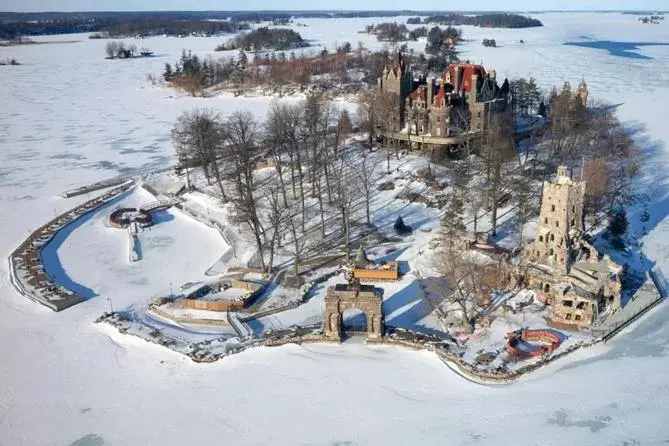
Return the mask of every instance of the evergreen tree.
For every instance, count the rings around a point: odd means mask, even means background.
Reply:
[[[608,222],[609,232],[615,237],[619,237],[623,235],[627,232],[629,224],[627,218],[625,209],[622,207],[618,207],[612,211],[609,217],[609,224]]]
[[[611,242],[614,248],[621,250],[624,249],[624,243],[621,237],[627,232],[629,224],[627,218],[625,210],[623,207],[618,207],[610,213],[609,218],[608,227],[609,231],[612,236]]]
[[[399,235],[404,235],[412,232],[412,230],[411,226],[405,225],[401,216],[399,216],[395,222],[394,224],[394,228],[395,232]]]
[[[163,75],[164,80],[166,81],[170,81],[174,74],[173,73],[171,65],[168,63],[165,64],[165,69]]]
[[[453,249],[457,240],[463,236],[466,230],[462,215],[463,213],[463,203],[459,198],[454,196],[450,201],[446,209],[442,222],[443,232],[447,242],[447,246],[449,250]]]
[[[345,133],[343,134],[347,134],[351,133],[352,129],[352,125],[348,110],[342,108],[339,119],[339,125],[338,123],[340,130]]]

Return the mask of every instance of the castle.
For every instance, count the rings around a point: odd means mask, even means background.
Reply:
[[[379,91],[394,96],[399,116],[394,121],[391,138],[406,144],[410,148],[425,148],[430,149],[456,146],[486,129],[495,113],[506,110],[510,103],[509,84],[507,79],[500,88],[496,80],[496,73],[492,71],[486,72],[483,66],[466,63],[452,64],[438,78],[414,75],[406,66],[401,54],[398,53],[391,67],[385,67],[378,82]]]
[[[555,182],[544,182],[543,187],[540,215],[535,240],[525,248],[525,258],[528,262],[528,276],[529,285],[538,291],[539,298],[551,307],[553,314],[553,321],[562,324],[581,326],[591,326],[602,312],[620,308],[620,273],[622,268],[606,256],[601,256],[594,247],[584,239],[584,233],[580,230],[583,210],[583,201],[586,183],[571,178],[566,166],[559,166]]]

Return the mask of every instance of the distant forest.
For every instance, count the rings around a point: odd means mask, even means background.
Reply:
[[[191,20],[155,19],[145,19],[120,22],[104,28],[91,38],[99,37],[103,38],[108,37],[114,38],[139,36],[143,37],[159,35],[178,36],[194,35],[205,36],[214,36],[214,35],[234,33],[241,30],[246,30],[251,27],[245,22],[229,21]]]
[[[183,35],[185,28],[190,33],[211,34],[229,32],[224,30],[213,30],[202,21],[219,20],[226,20],[228,24],[220,27],[235,26],[230,23],[254,23],[265,21],[284,23],[292,19],[309,18],[396,17],[410,15],[429,16],[433,21],[424,22],[446,25],[472,24],[477,26],[516,27],[542,26],[540,21],[513,14],[481,14],[471,17],[463,13],[443,15],[437,11],[256,11],[181,11],[179,12],[54,12],[30,13],[0,12],[0,39],[12,39],[17,37],[69,33],[100,32],[116,33],[120,36],[126,35],[121,31],[125,23],[133,23],[132,32],[149,35],[158,34]],[[199,23],[200,29],[177,23],[187,21]],[[158,32],[159,26],[163,26],[163,33]],[[173,23],[167,26],[168,21]]]
[[[264,27],[258,29],[231,39],[227,43],[217,46],[215,51],[234,50],[254,51],[269,50],[286,50],[309,46],[309,44],[302,38],[300,34],[290,29],[281,28],[275,29]]]
[[[428,16],[421,21],[420,17],[412,17],[407,20],[407,24],[431,24],[455,26],[468,25],[483,27],[502,28],[519,28],[540,27],[544,25],[539,20],[516,14],[504,13],[481,14],[473,16],[453,13]]]

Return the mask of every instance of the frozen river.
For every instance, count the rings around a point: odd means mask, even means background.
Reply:
[[[512,386],[500,388],[479,387],[458,377],[428,353],[359,345],[291,347],[252,350],[212,365],[198,365],[170,351],[100,329],[91,322],[109,306],[102,295],[58,314],[17,295],[9,283],[6,262],[0,268],[0,445],[40,445],[205,444],[357,445],[368,444],[658,444],[669,440],[664,407],[669,398],[669,328],[666,302],[641,321],[633,332],[604,347],[580,353]],[[225,114],[241,107],[263,116],[271,100],[224,97],[201,99],[182,97],[169,90],[151,87],[145,75],[160,73],[165,62],[173,62],[184,47],[206,56],[221,39],[189,38],[155,38],[140,43],[157,53],[155,58],[109,61],[104,59],[104,41],[90,41],[83,35],[56,37],[81,42],[0,48],[0,59],[15,57],[24,65],[0,68],[0,228],[0,250],[5,258],[31,230],[77,202],[56,197],[67,188],[143,168],[165,165],[174,159],[168,130],[179,113],[196,106],[214,108]],[[669,109],[669,45],[669,25],[639,25],[635,16],[618,14],[560,14],[539,15],[545,28],[521,30],[462,29],[467,40],[460,56],[496,69],[499,77],[534,76],[542,87],[587,79],[592,97],[617,105],[617,114],[629,126],[648,158],[638,189],[650,194],[650,218],[643,252],[669,275]],[[345,40],[373,42],[355,32],[374,20],[313,20],[299,20],[309,25],[299,29],[303,36],[327,47]],[[494,36],[500,48],[482,48],[480,40]],[[632,230],[642,230],[632,208]],[[586,45],[564,45],[568,42],[591,42]],[[628,45],[624,42],[650,43],[654,45]]]

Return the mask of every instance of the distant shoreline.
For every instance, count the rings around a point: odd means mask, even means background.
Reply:
[[[77,43],[82,41],[80,40],[66,40],[60,41],[56,40],[44,41],[34,41],[24,41],[20,42],[14,41],[0,41],[0,47],[21,46],[33,45],[50,44],[64,44]]]

